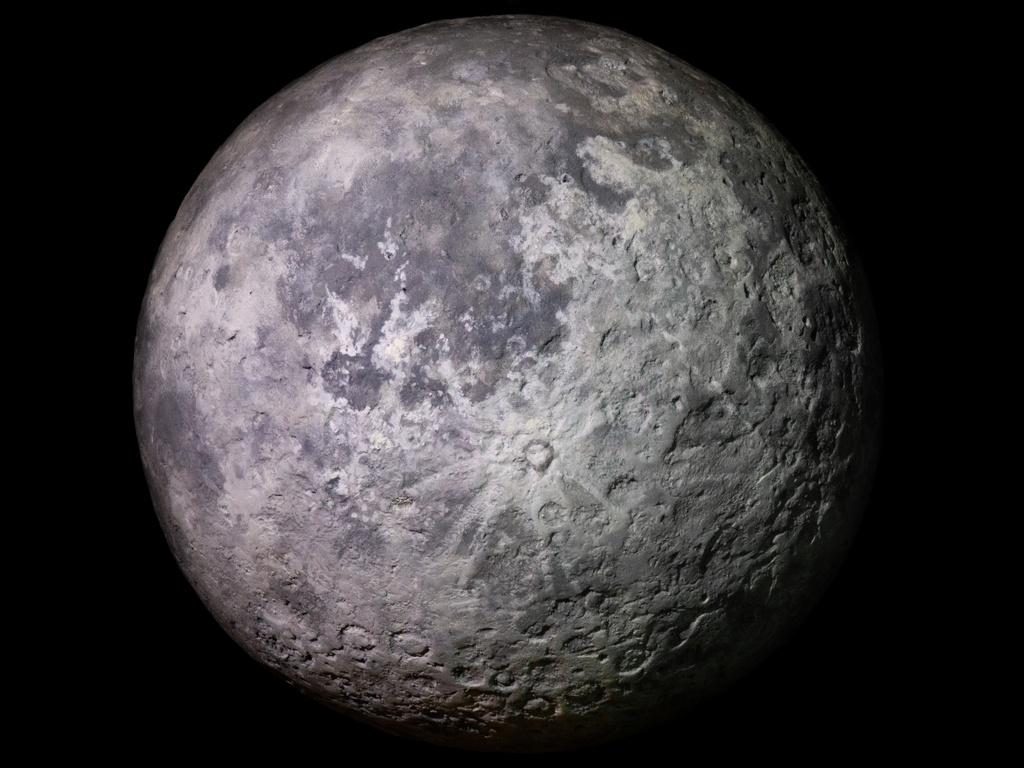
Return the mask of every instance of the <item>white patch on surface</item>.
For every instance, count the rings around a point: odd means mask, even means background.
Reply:
[[[360,327],[359,314],[344,300],[329,290],[327,290],[327,299],[335,325],[334,334],[338,342],[338,350],[343,354],[354,357],[359,355],[369,338],[369,330],[366,326]],[[372,299],[372,304],[376,306],[376,301]],[[372,317],[372,311],[367,314]],[[375,306],[371,309],[375,310]]]
[[[367,257],[361,258],[345,253],[340,254],[342,259],[354,265],[357,269],[362,270],[364,269],[367,262]]]
[[[415,336],[432,324],[436,311],[433,302],[429,302],[408,313],[404,312],[403,307],[408,301],[404,292],[400,291],[395,294],[390,303],[391,313],[382,328],[380,339],[373,348],[372,357],[374,363],[378,368],[396,373],[396,378],[403,378],[409,361],[409,351],[413,349]]]
[[[392,217],[388,217],[385,229],[383,241],[378,241],[377,246],[384,258],[390,260],[397,256],[400,252],[400,245],[393,237],[391,233]]]
[[[598,183],[626,193],[635,192],[640,184],[649,183],[653,175],[661,175],[671,170],[656,171],[635,163],[630,157],[624,142],[614,142],[603,135],[585,139],[577,148],[577,155],[587,163],[587,170]],[[656,141],[661,159],[669,161],[673,171],[680,167],[680,162],[670,155],[668,142],[663,139]]]
[[[373,159],[362,142],[349,140],[335,134],[324,137],[319,154],[311,158],[304,164],[309,170],[298,172],[295,177],[311,180],[317,180],[327,188],[339,188],[347,193],[353,181],[359,174],[365,163]]]

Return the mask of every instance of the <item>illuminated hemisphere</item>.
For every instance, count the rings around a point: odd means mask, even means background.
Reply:
[[[216,619],[248,653],[327,705],[396,734],[473,749],[540,750],[569,748],[634,732],[685,709],[734,680],[788,636],[834,573],[855,532],[873,474],[880,396],[876,343],[863,280],[819,186],[801,160],[759,114],[726,87],[656,47],[614,30],[563,19],[506,17],[440,22],[386,37],[332,60],[283,90],[251,115],[214,156],[183,202],[157,257],[138,326],[134,381],[138,436],[156,510],[177,561]]]

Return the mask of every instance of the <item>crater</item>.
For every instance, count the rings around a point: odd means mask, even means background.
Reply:
[[[529,465],[537,472],[542,472],[549,467],[554,457],[554,452],[550,445],[544,441],[533,441],[527,447],[525,451],[525,457]]]

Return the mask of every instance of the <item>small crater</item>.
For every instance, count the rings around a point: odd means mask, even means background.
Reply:
[[[535,471],[542,472],[551,464],[554,455],[553,450],[547,442],[535,440],[528,445],[525,452],[525,456],[526,460]]]
[[[535,698],[528,701],[523,707],[524,711],[532,715],[541,716],[545,715],[553,711],[554,707],[552,703],[546,699],[542,698]]]
[[[340,634],[341,639],[344,647],[349,649],[368,650],[374,648],[376,643],[369,632],[364,628],[358,625],[349,625],[344,628]]]
[[[522,355],[526,348],[526,340],[521,336],[515,335],[508,338],[505,343],[505,355],[512,357],[518,357]]]
[[[461,685],[472,687],[482,686],[486,684],[486,680],[482,675],[480,669],[462,666],[457,666],[452,668],[451,675],[455,682]]]
[[[415,635],[407,633],[401,633],[393,637],[393,643],[396,649],[409,656],[416,657],[421,657],[427,654],[429,650],[429,644],[423,639]]]
[[[540,521],[545,525],[551,527],[558,527],[564,524],[566,519],[567,514],[565,508],[555,502],[548,502],[541,507],[538,514]]]

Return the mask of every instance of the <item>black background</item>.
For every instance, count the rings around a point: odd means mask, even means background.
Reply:
[[[114,753],[125,750],[265,761],[278,758],[348,760],[371,753],[379,760],[439,757],[460,765],[478,756],[398,740],[324,709],[266,672],[234,645],[207,614],[171,558],[153,512],[135,443],[131,398],[131,368],[135,326],[151,262],[182,198],[215,150],[253,109],[291,81],[333,56],[380,36],[434,20],[486,13],[538,13],[584,19],[613,26],[657,44],[730,86],[763,113],[797,149],[821,180],[863,261],[878,314],[886,380],[884,439],[873,495],[858,538],[839,576],[791,642],[731,690],[696,711],[636,737],[558,758],[489,758],[485,760],[625,760],[664,752],[673,762],[710,757],[843,756],[933,748],[953,736],[930,714],[940,710],[952,672],[936,676],[933,642],[956,642],[941,631],[929,634],[936,591],[945,590],[948,576],[921,571],[932,542],[919,460],[926,420],[913,383],[922,352],[915,269],[923,256],[915,203],[928,183],[916,163],[918,126],[930,109],[915,57],[906,51],[906,33],[854,13],[820,19],[793,11],[673,11],[671,16],[629,9],[596,14],[583,4],[493,3],[493,7],[440,5],[419,13],[365,9],[357,17],[290,3],[266,18],[217,21],[181,11],[92,39],[81,63],[89,72],[84,101],[96,132],[91,178],[100,201],[92,224],[103,233],[109,272],[99,276],[97,316],[111,319],[101,364],[112,380],[103,400],[104,434],[111,437],[95,472],[105,510],[80,531],[90,551],[79,575],[86,609],[78,621],[90,651],[75,663],[76,692],[55,707],[72,707],[88,720],[86,745]]]

